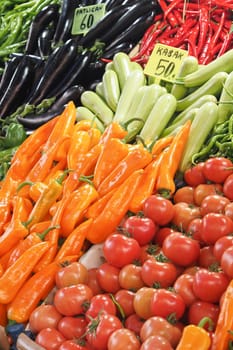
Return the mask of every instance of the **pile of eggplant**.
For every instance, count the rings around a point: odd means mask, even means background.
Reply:
[[[101,79],[107,62],[103,58],[111,60],[115,53],[121,51],[129,53],[140,40],[149,26],[154,23],[155,17],[160,11],[159,4],[154,0],[63,0],[60,5],[51,3],[43,8],[34,18],[31,24],[24,51],[20,53],[12,53],[6,63],[0,82],[0,130],[6,130],[6,126],[13,122],[21,123],[29,133],[61,112],[68,101],[73,100],[77,105],[83,91],[90,89]],[[73,35],[72,30],[75,8],[105,3],[105,13],[101,20],[86,33]]]

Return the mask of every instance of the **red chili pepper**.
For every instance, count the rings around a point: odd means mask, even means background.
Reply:
[[[201,6],[200,9],[199,24],[200,22],[200,30],[197,49],[197,54],[199,55],[202,51],[205,44],[206,38],[208,32],[209,26],[209,12],[207,7],[205,6]]]
[[[211,44],[213,36],[212,33],[212,28],[210,24],[209,25],[209,31],[208,29],[206,40],[201,52],[200,53],[199,57],[198,55],[198,60],[200,64],[206,64],[212,61],[212,57],[210,49],[211,49]]]
[[[212,50],[215,46],[219,39],[220,33],[221,33],[225,22],[226,16],[225,10],[224,12],[223,10],[221,17],[220,21],[219,21],[217,29],[212,37],[210,45],[210,48],[208,49]]]
[[[199,33],[199,28],[200,26],[198,21],[195,26],[194,26],[190,32],[190,34],[187,38],[186,40],[188,43],[188,47],[189,55],[196,57],[197,57],[197,40]]]
[[[167,17],[168,22],[170,23],[172,27],[180,25],[179,24],[179,23],[177,19],[173,13],[172,12],[168,12],[168,14],[167,11],[168,11],[168,7],[165,1],[166,0],[158,0],[158,2],[160,6],[164,13],[165,14],[167,13]]]
[[[232,33],[227,33],[227,35],[226,35],[221,48],[218,53],[217,57],[219,57],[225,53],[229,48],[231,44],[231,42],[233,38]]]
[[[170,38],[166,40],[161,40],[164,44],[175,47],[179,47],[182,43],[183,44],[187,36],[187,33],[196,25],[197,21],[197,20],[192,18],[188,18],[184,24],[178,28],[178,29],[174,37]]]

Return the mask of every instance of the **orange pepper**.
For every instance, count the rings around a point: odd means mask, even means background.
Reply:
[[[111,172],[100,184],[97,188],[98,192],[101,196],[105,195],[108,192],[122,184],[129,176],[131,174],[136,170],[141,169],[148,165],[152,160],[152,154],[141,144],[133,145],[130,149],[128,153],[116,166]]]
[[[70,172],[67,178],[64,183],[64,188],[63,195],[68,195],[78,188],[81,182],[80,181],[80,175],[87,176],[93,173],[95,166],[103,146],[100,144],[98,144],[93,147],[85,154],[83,154],[80,158],[75,170]]]
[[[71,193],[69,201],[64,210],[63,215],[61,219],[60,225],[61,229],[61,237],[67,237],[82,220],[84,216],[85,211],[89,206],[93,202],[98,198],[98,193],[94,187],[88,183],[83,183],[78,189]]]
[[[51,227],[57,227],[55,228],[50,230],[48,234],[46,235],[45,240],[49,242],[50,246],[47,252],[46,253],[34,268],[32,271],[37,272],[42,269],[53,261],[57,253],[59,246],[58,247],[58,242],[60,235],[60,224],[63,213],[65,208],[69,201],[69,196],[63,196],[60,201],[56,212],[51,221]]]
[[[40,233],[32,232],[23,239],[19,241],[17,245],[15,246],[10,255],[7,266],[8,267],[12,265],[26,250],[32,246],[41,242],[44,240],[49,231],[57,227],[49,227]]]
[[[73,131],[74,126],[76,121],[76,108],[73,102],[71,100],[66,106],[62,113],[57,117],[58,119],[48,138],[44,147],[45,152],[49,149],[61,138],[67,139],[66,138],[71,136]]]
[[[129,207],[129,210],[134,213],[138,213],[138,212],[143,210],[143,204],[146,199],[147,198],[154,193],[155,186],[160,166],[162,159],[162,152],[158,157],[152,160],[152,162],[147,165],[144,170],[145,170],[140,182],[139,186],[135,192]]]
[[[51,226],[51,220],[46,220],[44,221],[43,221],[33,224],[30,228],[29,232],[31,233],[33,232],[41,234],[39,233],[41,233],[47,229]]]
[[[89,134],[91,139],[90,146],[90,148],[94,147],[96,144],[100,142],[101,135],[102,135],[100,130],[94,127],[93,127],[89,130]]]
[[[175,136],[172,142],[168,148],[164,150],[163,155],[164,153],[161,163],[158,175],[156,186],[156,191],[161,193],[164,195],[169,196],[174,193],[176,188],[174,180],[175,175],[178,168],[185,146],[187,142],[191,125],[191,121],[189,119],[182,127],[179,131]]]
[[[174,136],[167,136],[159,139],[153,144],[151,152],[153,156],[157,156],[158,155],[166,148],[170,145],[174,138]]]
[[[71,139],[70,146],[67,153],[67,161],[68,169],[76,169],[80,158],[83,154],[86,154],[90,147],[91,141],[90,135],[89,135],[88,131],[79,130],[78,128],[75,128],[79,124],[76,124],[74,128]]]
[[[14,246],[18,243],[19,240],[27,236],[28,230],[23,223],[27,220],[29,214],[32,208],[31,202],[27,199],[23,197],[15,196],[13,202],[13,214],[10,222],[3,234],[0,237],[0,256],[1,256],[10,250]]]
[[[193,349],[204,350],[208,350],[210,349],[211,341],[209,334],[204,328],[195,325],[189,324],[191,325],[188,325],[183,329],[181,338],[176,348],[176,350],[189,350]]]
[[[56,261],[58,261],[69,255],[79,255],[83,246],[85,240],[89,229],[90,228],[92,223],[92,219],[90,219],[83,222],[79,225],[68,235],[66,239],[61,246],[55,258]]]
[[[26,250],[11,266],[6,269],[4,273],[0,278],[0,303],[7,304],[13,300],[16,294],[31,274],[34,267],[39,260],[47,250],[49,246],[48,242],[41,242]]]
[[[86,219],[87,218],[95,218],[100,215],[106,205],[113,194],[116,190],[117,189],[113,189],[113,190],[109,192],[105,195],[104,196],[99,198],[93,203],[88,207],[84,215]]]
[[[126,157],[129,152],[129,148],[127,144],[123,143],[120,139],[114,138],[109,138],[105,143],[94,170],[94,175],[93,182],[97,189],[98,188],[103,180],[110,174],[122,159]]]
[[[46,216],[47,215],[52,204],[54,204],[59,198],[62,194],[63,188],[63,180],[65,175],[66,177],[66,172],[62,172],[64,173],[58,178],[52,179],[51,180],[47,187],[46,185],[40,196],[36,202],[29,216],[27,226],[29,228],[34,224],[39,222],[45,220]]]
[[[22,181],[22,179],[25,179],[28,173],[36,162],[40,158],[42,146],[44,145],[58,120],[58,118],[56,117],[41,126],[25,139],[25,141],[21,144],[11,160],[11,164],[10,168],[7,173],[7,177],[12,177],[13,179]]]
[[[55,142],[51,145],[51,147],[43,151],[41,156],[34,166],[33,166],[26,179],[26,181],[30,181],[34,182],[39,181],[44,181],[44,180],[48,175],[53,166],[53,163],[56,159],[56,155],[58,150],[62,143],[66,141],[67,137],[65,136],[66,137],[61,137]]]
[[[118,187],[109,200],[104,208],[102,212],[98,217],[94,219],[92,224],[87,233],[87,239],[92,243],[100,243],[104,241],[110,234],[114,232],[129,209],[129,205],[142,177],[143,172],[142,168],[131,173],[128,178]]]
[[[129,133],[118,123],[113,121],[113,122],[108,125],[105,129],[101,137],[100,142],[101,143],[106,143],[108,139],[113,138],[125,139],[123,138]]]
[[[232,329],[233,331],[233,280],[231,280],[224,294],[223,300],[221,304],[220,311],[217,322],[216,326],[212,339],[212,343],[211,350],[225,350],[230,349],[229,345],[233,340]]]

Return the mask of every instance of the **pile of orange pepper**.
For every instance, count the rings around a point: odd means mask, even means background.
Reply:
[[[27,322],[32,311],[54,286],[54,276],[61,263],[77,260],[88,245],[102,242],[115,230],[129,210],[137,214],[142,208],[143,202],[150,194],[164,190],[171,194],[175,191],[174,177],[188,138],[191,122],[189,121],[181,128],[177,135],[159,139],[148,150],[142,143],[130,144],[123,142],[128,132],[115,122],[108,125],[103,133],[89,121],[76,122],[76,108],[73,102],[69,102],[61,114],[39,128],[22,143],[15,154],[5,178],[0,185],[0,324],[6,325],[8,318],[17,322]]]

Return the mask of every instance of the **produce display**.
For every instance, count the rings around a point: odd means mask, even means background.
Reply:
[[[0,31],[0,40],[13,25],[23,36],[13,35],[2,44],[3,71],[0,83],[0,341],[0,350],[119,350],[124,348],[131,350],[230,350],[233,346],[232,284],[233,280],[233,155],[232,151],[233,105],[233,55],[231,21],[232,1],[134,1],[130,0],[80,1],[67,0],[51,2],[35,0],[26,3],[19,0],[12,5],[11,1],[3,1],[0,6],[3,14]],[[154,74],[146,73],[146,67],[156,44],[166,45],[156,70]],[[177,63],[169,60],[169,55],[181,53],[175,49],[186,50],[187,55],[183,57],[174,76],[170,78]],[[88,14],[104,9],[96,24],[90,26]],[[74,33],[74,26],[80,29],[88,25],[88,31]],[[14,22],[20,12],[18,27]],[[83,15],[81,22],[74,16]]]

